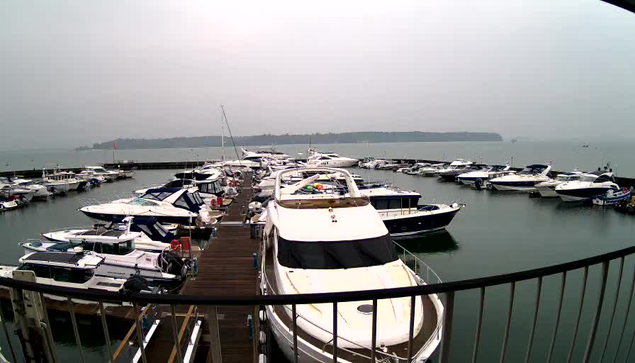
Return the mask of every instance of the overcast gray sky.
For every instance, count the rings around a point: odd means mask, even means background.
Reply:
[[[635,14],[596,0],[464,0],[271,2],[211,1],[41,1],[3,0],[0,9],[0,147],[73,147],[120,137],[164,137],[220,134],[220,104],[225,104],[234,134],[331,132],[346,131],[496,131],[506,137],[523,136],[538,138],[597,138],[630,137],[635,118]]]

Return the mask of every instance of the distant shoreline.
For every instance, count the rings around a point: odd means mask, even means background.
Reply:
[[[429,142],[493,142],[504,141],[499,133],[479,132],[450,132],[446,133],[428,132],[349,132],[351,133],[306,134],[292,135],[288,134],[280,135],[272,135],[268,134],[251,136],[241,136],[233,138],[236,145],[243,147],[269,145],[320,144],[377,143]],[[144,149],[189,148],[220,147],[222,143],[222,136],[203,136],[201,137],[185,137],[150,139],[129,138],[125,139],[121,138],[101,143],[96,143],[91,146],[83,146],[75,149],[78,151],[89,150],[109,150],[116,149],[121,150]],[[232,140],[226,135],[225,140],[225,147],[232,147]]]

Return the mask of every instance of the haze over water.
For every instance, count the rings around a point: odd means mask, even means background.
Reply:
[[[374,143],[311,145],[321,150],[334,151],[346,156],[361,158],[368,156],[394,158],[410,158],[448,161],[457,158],[463,158],[478,162],[500,164],[512,162],[514,167],[522,167],[529,164],[551,162],[554,170],[569,171],[575,168],[592,171],[609,162],[617,174],[624,177],[635,177],[635,164],[632,160],[635,150],[635,145],[630,142],[602,142],[590,143],[588,148],[582,148],[583,142],[565,141],[522,141],[517,143],[505,142],[428,142],[406,143]],[[88,150],[84,151],[54,150],[39,150],[29,151],[18,150],[14,151],[0,151],[0,171],[38,169],[56,167],[80,167],[86,165],[113,161],[113,150]],[[208,148],[115,150],[115,159],[119,161],[127,160],[144,162],[165,161],[199,161],[222,158],[222,149],[217,146]],[[292,157],[304,157],[309,144],[275,145],[276,150],[287,153]],[[226,146],[225,151],[226,158],[236,159],[236,153],[232,146]],[[253,151],[258,147],[245,147]]]

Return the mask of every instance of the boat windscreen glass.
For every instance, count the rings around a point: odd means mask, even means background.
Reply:
[[[598,183],[607,182],[611,182],[613,181],[613,177],[606,174],[602,174],[593,182]]]
[[[538,174],[543,172],[546,168],[546,166],[542,165],[528,165],[530,166],[526,166],[523,170],[518,173],[520,174]]]
[[[310,269],[341,269],[367,267],[381,265],[397,260],[398,256],[390,234],[379,237],[359,240],[330,242],[326,241],[306,242],[288,240],[278,237],[278,259],[281,265],[289,268]]]
[[[175,201],[174,205],[177,207],[189,210],[195,212],[199,211],[199,206],[205,204],[201,198],[199,192],[194,193],[184,193]]]
[[[155,206],[159,204],[155,202],[150,200],[139,198],[134,198],[130,203],[131,205],[148,206]]]

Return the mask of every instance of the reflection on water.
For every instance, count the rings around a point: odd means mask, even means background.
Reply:
[[[428,234],[421,236],[406,238],[401,238],[395,241],[410,252],[415,254],[420,253],[432,254],[449,253],[453,253],[459,249],[459,244],[449,232],[445,230]]]

